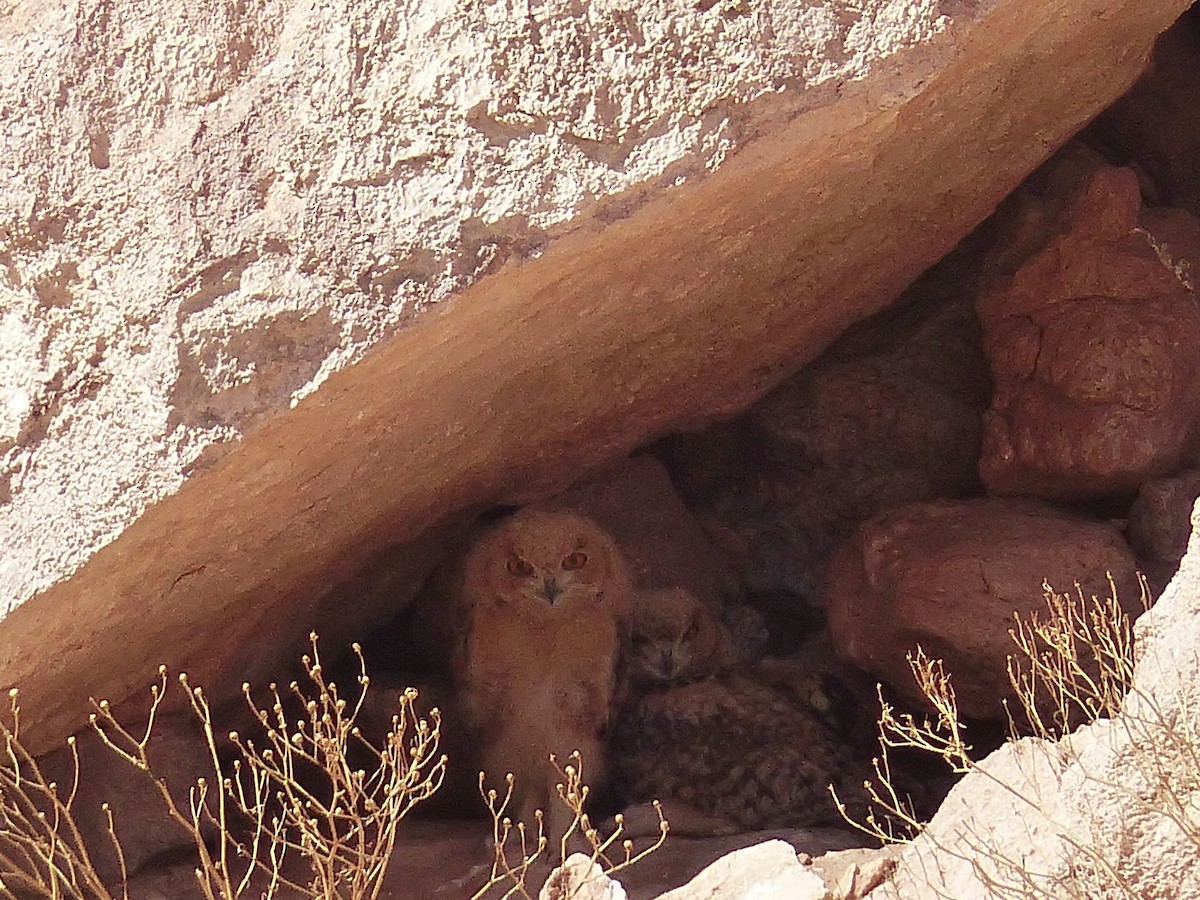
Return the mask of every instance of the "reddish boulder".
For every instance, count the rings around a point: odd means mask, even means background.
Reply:
[[[1141,219],[1139,183],[1133,170],[1108,166],[1074,149],[1060,157],[1026,187],[1011,208],[1006,230],[989,259],[991,282],[977,303],[994,384],[992,406],[985,416],[980,475],[991,494],[1066,499],[1131,495],[1145,479],[1174,471],[1192,457],[1200,414],[1200,308],[1186,273],[1187,261],[1170,257],[1169,247],[1200,246],[1188,238],[1200,234],[1200,224],[1184,214]],[[1160,242],[1146,229],[1149,222],[1161,223],[1170,238]]]
[[[837,543],[868,515],[912,501],[979,494],[980,419],[991,391],[970,292],[973,275],[970,259],[958,253],[936,267],[907,291],[900,306],[863,323],[843,336],[820,359],[774,391],[745,416],[697,435],[675,437],[663,447],[688,499],[711,531],[739,555],[746,583],[757,594],[784,592],[818,610],[825,561]]]
[[[1133,612],[1140,610],[1134,559],[1118,529],[1110,523],[1082,520],[1032,500],[981,499],[911,504],[869,519],[836,551],[829,564],[827,579],[828,618],[835,649],[846,659],[890,684],[906,699],[921,702],[905,657],[919,644],[931,657],[943,659],[956,689],[961,712],[970,718],[1002,718],[1001,698],[1008,694],[1006,659],[1016,650],[1010,633],[1015,617],[1044,609],[1042,581],[1066,591],[1077,581],[1086,593],[1108,595],[1106,572],[1111,572],[1122,601]]]

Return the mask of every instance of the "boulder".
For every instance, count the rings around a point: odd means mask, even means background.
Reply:
[[[589,856],[579,853],[574,853],[552,872],[538,893],[538,900],[627,900],[627,895],[620,883],[606,876],[598,863]]]
[[[827,555],[860,521],[880,511],[909,502],[979,493],[977,468],[981,435],[980,420],[991,392],[978,324],[972,308],[973,256],[957,254],[935,266],[901,297],[897,307],[859,324],[816,360],[733,423],[718,425],[699,435],[677,437],[665,443],[663,452],[712,533],[733,549],[748,587],[759,594],[786,591],[816,610]]]
[[[45,777],[62,785],[77,784],[72,810],[77,828],[98,872],[111,886],[118,883],[121,861],[129,874],[135,876],[154,867],[156,861],[196,850],[192,833],[170,817],[165,801],[149,775],[117,755],[88,727],[75,737],[79,763],[77,783],[71,751],[62,747],[37,761]],[[158,716],[146,749],[153,771],[171,793],[184,817],[190,816],[189,797],[200,777],[213,783],[213,764],[199,723],[189,712],[179,716]],[[106,804],[111,810],[123,858],[119,863],[112,848]],[[144,722],[122,722],[138,739],[144,735]],[[204,823],[203,834],[210,839],[216,834],[211,822]],[[128,752],[131,744],[112,734],[116,743]],[[150,703],[147,689],[141,719]]]
[[[1112,167],[1075,150],[1063,154],[1015,198],[1009,220],[988,263],[992,281],[977,303],[995,391],[984,421],[984,442],[978,470],[990,494],[1066,499],[1132,495],[1144,480],[1172,472],[1192,458],[1200,415],[1200,306],[1179,260],[1173,260],[1140,218],[1141,200],[1137,176],[1132,169]],[[1191,231],[1200,236],[1200,221],[1193,221]]]
[[[1109,595],[1106,573],[1111,573],[1120,599],[1132,611],[1140,611],[1134,558],[1116,525],[1085,520],[1037,502],[1011,499],[979,499],[910,504],[866,521],[831,558],[826,582],[829,625],[835,649],[848,661],[882,679],[913,704],[922,702],[905,657],[920,645],[930,657],[942,659],[953,681],[962,714],[972,718],[1003,719],[1002,698],[1010,695],[1006,659],[1017,650],[1010,634],[1015,618],[1044,610],[1043,581],[1065,592],[1078,582],[1085,594]]]
[[[732,852],[711,864],[684,886],[661,895],[658,900],[790,900],[825,900],[827,892],[824,880],[809,867],[799,862],[794,847],[781,840],[772,840]]]

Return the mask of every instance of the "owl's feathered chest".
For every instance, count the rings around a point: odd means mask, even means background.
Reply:
[[[611,705],[618,648],[617,622],[600,611],[569,611],[551,608],[515,610],[510,607],[477,610],[467,638],[464,679],[481,703],[503,708],[518,702],[527,709],[541,710],[545,715],[577,722],[602,724],[608,717]]]

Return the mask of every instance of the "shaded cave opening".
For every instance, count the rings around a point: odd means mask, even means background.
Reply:
[[[1185,550],[1192,504],[1200,493],[1200,320],[1191,274],[1200,263],[1199,103],[1200,14],[1193,9],[1161,40],[1150,73],[1032,176],[958,248],[909,287],[891,308],[849,329],[818,358],[747,411],[696,433],[668,435],[548,502],[581,511],[614,535],[643,590],[684,589],[715,615],[738,650],[733,669],[757,679],[848,753],[830,779],[870,777],[869,759],[877,753],[878,684],[887,701],[923,717],[931,712],[907,677],[905,655],[921,645],[964,681],[962,715],[980,757],[1005,741],[1011,617],[1043,609],[1042,584],[1104,596],[1110,576],[1130,616],[1141,610],[1138,575],[1145,575],[1152,600],[1164,589]],[[821,815],[760,801],[770,774],[750,773],[739,784],[707,784],[678,759],[688,797],[743,831],[840,823],[827,795],[804,794],[806,803],[829,802]],[[445,710],[456,706],[443,661],[405,639],[421,632],[419,602],[366,641],[370,669],[393,687],[416,682]],[[773,740],[767,721],[718,706],[702,729],[724,767],[746,757],[745,735],[760,728],[765,746]],[[930,817],[956,780],[937,760],[901,752],[894,759],[922,817]],[[620,783],[621,759],[610,761],[619,775],[598,796],[601,815],[647,799]],[[473,775],[446,796],[442,814],[482,813]],[[469,760],[470,734],[449,739]],[[653,688],[696,692],[693,680]],[[482,514],[486,523],[512,512],[501,507]],[[678,754],[698,753],[693,734]]]

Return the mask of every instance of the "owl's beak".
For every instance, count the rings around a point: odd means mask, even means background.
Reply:
[[[561,590],[557,584],[555,577],[551,575],[546,575],[543,582],[544,594],[547,600],[552,604],[561,592]]]

